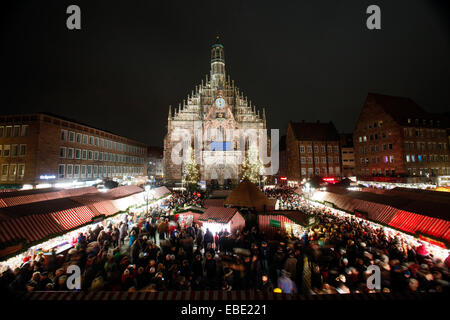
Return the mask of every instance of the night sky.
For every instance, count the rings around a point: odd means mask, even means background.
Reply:
[[[45,111],[57,114],[153,145],[162,145],[167,123],[168,105],[177,106],[209,72],[210,47],[218,33],[225,48],[227,72],[248,98],[259,107],[266,107],[268,127],[285,130],[289,120],[333,121],[340,132],[353,132],[361,108],[368,92],[410,97],[427,110],[433,112],[449,112],[450,89],[449,1],[419,1],[413,0],[367,1],[363,0],[329,1],[171,1],[167,0],[119,1],[67,1],[57,0],[25,1],[17,0],[7,4],[2,2],[1,55],[1,113],[16,113]],[[71,3],[81,6],[82,31],[69,31],[66,27],[66,9]],[[366,7],[374,3],[381,7],[382,30],[371,31],[366,28]]]

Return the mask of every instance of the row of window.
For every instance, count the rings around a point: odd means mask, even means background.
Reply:
[[[6,157],[10,157],[25,156],[27,152],[27,145],[25,144],[19,144],[21,145],[15,144],[11,144],[13,145],[0,145],[0,156]]]
[[[327,147],[328,153],[334,152],[338,153],[339,151],[339,146],[334,146],[328,145]],[[312,146],[308,146],[305,148],[305,146],[300,146],[300,153],[305,153],[305,149],[307,151],[307,153],[312,153]],[[320,146],[320,151],[321,153],[325,153],[326,149],[325,146]],[[319,153],[319,146],[314,146],[314,153]]]
[[[378,153],[381,149],[381,151],[393,150],[393,144],[391,143],[387,143],[389,144],[374,145],[359,147],[359,153],[362,154],[374,153]]]
[[[76,143],[89,145],[96,146],[108,149],[130,153],[141,154],[145,154],[145,148],[140,147],[126,144],[113,141],[93,136],[89,136],[85,134],[77,133],[73,131],[68,131],[62,128],[60,138],[63,141],[67,141]]]
[[[137,157],[119,154],[114,154],[112,153],[95,151],[82,149],[77,149],[64,147],[60,147],[60,151],[59,154],[60,158],[77,159],[89,160],[102,161],[106,161],[126,163],[139,164],[144,164],[145,161],[143,157]]]
[[[382,175],[380,174],[389,175],[395,175],[395,170],[394,168],[388,169],[390,168],[386,168],[383,170],[380,168],[376,169],[372,169],[372,175]],[[364,175],[369,176],[370,174],[370,170],[368,169],[361,169],[361,175]]]
[[[413,175],[425,176],[430,175],[434,176],[441,175],[450,175],[450,167],[434,168],[418,168],[414,167],[412,168],[407,168],[407,171],[410,176]]]
[[[0,138],[18,137],[21,136],[23,137],[28,135],[28,125],[16,125],[12,126],[0,126]]]
[[[362,142],[373,141],[378,140],[380,138],[385,139],[386,137],[386,133],[382,131],[379,137],[378,133],[372,134],[368,136],[359,136],[358,138],[358,142]]]
[[[340,173],[340,167],[329,167],[327,173],[327,168],[325,167],[321,167],[323,168],[301,168],[301,175],[304,176],[312,176],[313,174],[318,175],[339,175]]]
[[[435,121],[431,120],[422,119],[422,125],[426,125],[428,124],[432,126],[433,126],[434,122]],[[416,125],[420,125],[420,120],[416,118],[415,120],[414,118],[414,122]],[[412,124],[413,123],[413,119],[409,118],[408,117],[407,122],[408,124]],[[435,123],[438,128],[440,126],[440,122],[438,119]]]
[[[312,164],[313,162],[313,157],[300,157],[300,160],[301,164]],[[326,164],[327,162],[327,157],[314,157],[314,163],[318,164],[319,163]],[[339,158],[338,156],[334,157],[330,157],[332,156],[328,157],[328,163],[333,163],[333,159],[334,161],[334,163],[339,164]]]
[[[446,136],[446,132],[445,130],[417,128],[403,128],[403,136],[406,137],[425,137],[429,138],[440,137],[444,137]]]
[[[374,164],[377,163],[377,164],[382,162],[381,161],[382,159],[383,163],[394,163],[395,161],[393,154],[388,156],[383,156],[382,158],[378,157],[373,157],[369,159],[368,157],[361,157],[360,160],[360,164],[363,165],[367,165],[370,163]]]
[[[416,144],[417,151],[418,150],[423,150],[421,151],[428,150],[447,150],[447,143],[443,143],[429,142],[428,143],[424,142],[417,142],[415,143],[411,141],[405,141],[404,144],[404,149],[407,150],[414,150]]]
[[[70,164],[59,164],[58,169],[58,179],[67,178],[97,178],[106,177],[127,175],[144,174],[144,167],[135,167],[113,166],[106,166]]]
[[[417,161],[418,162],[448,162],[449,160],[449,156],[447,155],[435,155],[437,154],[431,155],[422,155],[407,154],[405,157],[406,162],[411,162],[413,163]]]
[[[376,121],[368,123],[363,127],[364,130],[379,128],[383,127],[383,121],[381,120],[377,121]]]
[[[25,164],[2,164],[1,169],[1,180],[3,181],[7,181],[7,180],[11,181],[18,180],[23,180],[25,172]]]

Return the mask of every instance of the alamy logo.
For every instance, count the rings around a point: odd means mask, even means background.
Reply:
[[[381,29],[381,10],[379,6],[375,5],[369,5],[371,6],[367,7],[366,13],[371,15],[367,18],[366,25],[369,30],[380,29]]]
[[[380,290],[381,288],[381,283],[380,270],[379,266],[375,265],[371,265],[367,268],[367,272],[371,274],[367,279],[367,288],[371,290]]]
[[[67,18],[66,22],[66,25],[69,30],[80,30],[81,28],[81,10],[79,6],[75,5],[70,5],[69,7],[68,5],[66,12],[68,14],[72,14]]]
[[[68,289],[71,290],[80,290],[81,288],[81,271],[79,266],[75,265],[70,265],[67,269],[67,273],[72,275],[68,276],[66,284]]]

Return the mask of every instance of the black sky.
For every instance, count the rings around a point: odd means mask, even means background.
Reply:
[[[252,102],[266,109],[269,128],[285,129],[289,120],[333,121],[340,132],[352,132],[367,92],[373,92],[409,97],[431,112],[449,112],[450,89],[449,1],[390,0],[386,1],[347,0],[309,1],[171,1],[167,0],[137,1],[70,1],[56,0],[26,1],[16,0],[7,5],[2,3],[2,27],[1,74],[4,80],[1,89],[1,113],[16,113],[42,111],[55,113],[153,145],[161,145],[166,130],[168,105],[178,105],[209,71],[210,47],[218,32],[225,47],[227,71]],[[82,31],[69,31],[66,27],[66,7],[71,4],[80,5],[82,12]],[[371,31],[366,28],[366,9],[371,3],[381,6],[382,30]]]

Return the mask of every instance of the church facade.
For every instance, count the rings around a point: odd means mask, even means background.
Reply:
[[[219,185],[230,184],[235,184],[239,181],[243,163],[248,156],[251,145],[255,145],[259,157],[259,144],[262,143],[267,146],[266,140],[262,138],[260,129],[266,129],[265,109],[260,110],[247,99],[226,73],[224,47],[218,40],[212,45],[211,50],[210,72],[182,103],[175,109],[169,106],[167,133],[164,139],[164,178],[166,184],[179,184],[186,175],[185,165],[189,158],[188,149],[195,154],[195,161],[198,165],[200,176],[200,181],[204,181],[208,184],[215,183]]]

